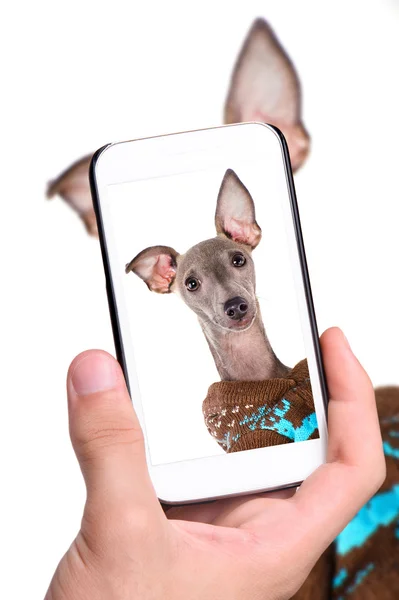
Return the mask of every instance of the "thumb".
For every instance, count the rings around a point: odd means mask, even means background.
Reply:
[[[373,388],[370,379],[351,350],[342,332],[337,327],[326,331],[321,338],[321,343],[330,399],[328,409],[328,425],[329,433],[327,463],[318,468],[301,486],[291,501],[301,508],[302,526],[311,538],[309,547],[320,552],[326,547],[371,496],[378,490],[385,478],[385,462]]]
[[[152,507],[160,509],[147,469],[143,433],[128,393],[122,371],[118,363],[111,355],[99,350],[91,350],[78,355],[71,364],[68,372],[67,381],[69,420],[71,440],[85,480],[89,502],[95,506],[107,510],[107,514],[114,512],[121,514],[123,507],[131,509],[133,504],[146,510]]]

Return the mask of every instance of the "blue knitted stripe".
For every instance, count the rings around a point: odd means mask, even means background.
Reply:
[[[390,490],[376,494],[357,514],[337,537],[337,550],[340,555],[345,555],[355,548],[361,547],[380,527],[388,526],[399,518],[399,484],[395,484]]]
[[[344,600],[344,598],[354,592],[356,589],[364,580],[375,567],[374,563],[369,563],[365,568],[358,571],[355,576],[354,581],[344,592],[345,595],[338,598],[338,600]]]
[[[316,414],[314,412],[304,418],[300,426],[294,427],[293,423],[285,417],[291,406],[290,402],[284,398],[274,407],[268,407],[264,405],[260,407],[250,415],[245,415],[239,424],[240,426],[247,425],[251,431],[260,430],[258,429],[274,431],[285,437],[287,437],[292,441],[296,442],[309,440],[310,436],[318,429]]]
[[[383,442],[383,446],[384,452],[386,456],[390,456],[394,458],[399,459],[399,448],[395,448],[388,442]]]
[[[346,579],[348,575],[347,569],[343,568],[334,576],[333,581],[333,587],[334,589],[341,586],[344,582]]]

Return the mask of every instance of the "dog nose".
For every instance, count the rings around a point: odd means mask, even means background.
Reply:
[[[224,311],[227,316],[233,320],[238,320],[243,317],[247,313],[248,309],[248,305],[245,299],[241,297],[234,297],[226,302],[224,306]]]

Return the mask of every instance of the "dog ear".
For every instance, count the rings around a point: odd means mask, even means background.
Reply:
[[[141,278],[147,285],[150,290],[159,293],[169,293],[171,286],[175,279],[177,265],[176,260],[179,255],[173,248],[162,246],[154,246],[141,251],[131,262],[126,265],[125,270],[126,273],[133,272]]]
[[[255,217],[255,209],[253,200],[249,192],[232,169],[228,169],[225,174],[219,191],[215,216],[216,231],[227,236],[235,241],[248,245],[253,249],[257,246],[261,238],[261,229],[257,223]]]
[[[89,234],[98,237],[97,225],[92,202],[89,180],[89,167],[91,159],[91,155],[83,158],[73,164],[48,185],[47,196],[49,199],[57,195],[61,196],[73,210],[78,213],[82,219]]]
[[[287,141],[293,170],[297,170],[303,163],[308,154],[310,145],[310,138],[301,121],[301,93],[299,80],[292,62],[279,42],[269,24],[264,19],[258,18],[253,24],[246,38],[234,68],[225,107],[224,119],[226,124],[253,121],[259,121],[274,125],[282,131]]]

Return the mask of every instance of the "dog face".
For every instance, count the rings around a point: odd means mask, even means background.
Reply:
[[[226,237],[220,236],[201,242],[193,247],[185,254],[179,257],[177,263],[176,276],[171,286],[170,290],[177,293],[183,300],[200,318],[205,323],[213,324],[224,329],[239,331],[249,328],[256,316],[255,273],[250,247],[243,244],[239,244]]]
[[[126,267],[126,273],[131,271],[144,280],[150,290],[160,293],[177,293],[182,299],[198,316],[204,325],[212,325],[229,331],[243,331],[251,326],[256,316],[257,306],[255,291],[255,272],[251,253],[261,240],[261,230],[255,219],[254,203],[248,191],[233,171],[229,169],[225,174],[219,191],[215,216],[217,237],[196,244],[184,254],[179,254],[172,248],[164,246],[154,246],[141,251]]]

